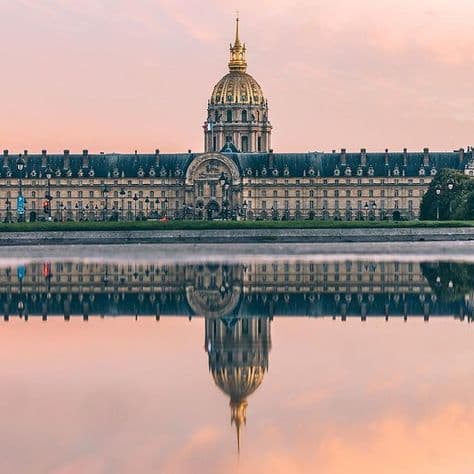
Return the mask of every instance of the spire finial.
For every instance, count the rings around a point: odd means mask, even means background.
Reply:
[[[243,46],[240,41],[240,19],[239,12],[236,12],[236,24],[235,41],[233,45],[231,43],[230,50],[231,55],[230,57],[229,68],[231,72],[246,72],[247,64],[245,58],[246,49],[245,44]]]
[[[240,22],[239,15],[239,11],[236,11],[236,30],[235,45],[236,45],[240,44],[239,31],[239,20]]]

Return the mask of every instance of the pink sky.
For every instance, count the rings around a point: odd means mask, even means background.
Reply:
[[[202,151],[202,125],[212,86],[227,72],[228,44],[232,40],[234,10],[241,10],[242,38],[247,43],[249,71],[260,82],[270,103],[274,134],[273,142],[276,152],[365,148],[375,150],[387,148],[419,150],[425,146],[442,151],[474,144],[471,136],[474,125],[474,34],[471,23],[474,13],[473,0],[263,0],[259,1],[173,0],[0,0],[1,113],[0,118],[0,147],[16,152],[29,148],[30,152],[72,150],[149,152],[159,147],[163,152]]]

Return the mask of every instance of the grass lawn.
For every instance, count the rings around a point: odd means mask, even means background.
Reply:
[[[305,220],[303,221],[170,221],[166,222],[152,221],[112,222],[48,222],[0,224],[0,232],[24,232],[47,231],[96,231],[171,230],[246,229],[319,229],[342,228],[426,228],[459,227],[474,227],[474,221],[403,221],[399,222],[387,221],[335,221]]]

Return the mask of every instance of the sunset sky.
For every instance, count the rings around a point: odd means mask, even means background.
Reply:
[[[474,116],[474,30],[472,26],[474,7],[472,0],[263,0],[255,0],[0,0],[1,111],[0,118],[0,145],[1,149],[59,152],[68,147],[74,153],[86,148],[93,152],[150,152],[158,148],[164,152],[202,151],[202,126],[213,85],[227,72],[228,46],[233,37],[235,10],[240,10],[242,39],[247,43],[249,71],[261,84],[269,101],[275,151],[329,151],[333,149],[418,149],[448,150],[473,144]]]

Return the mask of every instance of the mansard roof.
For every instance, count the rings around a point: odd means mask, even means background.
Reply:
[[[243,176],[263,178],[290,177],[328,177],[373,176],[378,177],[393,176],[410,177],[426,175],[434,175],[443,168],[451,168],[463,170],[467,163],[473,159],[473,151],[433,152],[426,150],[422,152],[414,152],[350,153],[342,152],[324,153],[315,152],[309,153],[222,153],[235,162]],[[51,168],[53,177],[116,178],[130,178],[134,177],[153,178],[179,178],[184,176],[189,165],[201,153],[165,154],[158,153],[150,154],[119,154],[115,153],[105,154],[64,154],[24,155],[26,164],[23,177],[36,178],[44,178],[47,167]],[[0,164],[0,178],[18,178],[16,163],[18,155],[4,154],[3,160]]]

